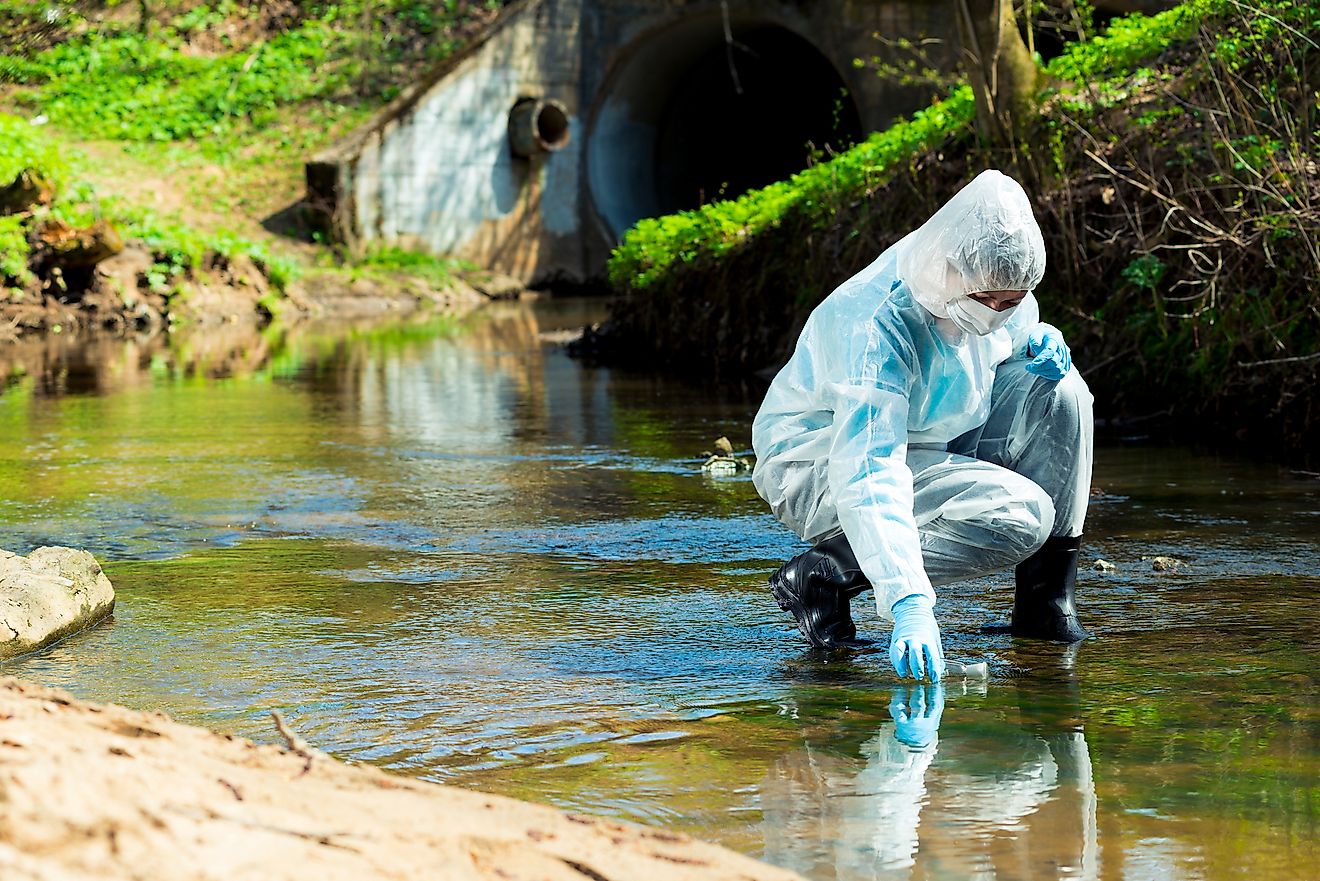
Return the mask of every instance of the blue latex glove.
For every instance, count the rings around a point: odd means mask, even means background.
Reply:
[[[1038,323],[1029,331],[1026,355],[1034,359],[1024,368],[1029,372],[1049,380],[1056,381],[1061,380],[1068,372],[1071,366],[1071,356],[1069,348],[1064,341],[1062,334],[1057,328],[1045,323]]]
[[[944,707],[944,686],[940,684],[930,685],[900,686],[894,690],[889,710],[896,724],[894,735],[897,740],[910,747],[921,749],[930,745],[935,741]]]
[[[928,678],[933,682],[937,682],[944,676],[945,668],[939,629],[933,613],[933,599],[922,595],[910,595],[901,599],[891,607],[894,623],[889,652],[891,661],[900,677],[918,679]]]

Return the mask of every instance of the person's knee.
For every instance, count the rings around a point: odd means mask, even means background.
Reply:
[[[1005,533],[1004,537],[1012,547],[1014,558],[1023,559],[1040,548],[1051,535],[1055,520],[1055,506],[1049,494],[1032,480],[1020,477],[1008,486],[1009,492],[1008,500],[997,515],[998,525]]]
[[[1055,419],[1064,419],[1077,424],[1089,424],[1093,419],[1093,397],[1085,381],[1076,368],[1072,368],[1062,379],[1053,384],[1051,405],[1050,409]]]

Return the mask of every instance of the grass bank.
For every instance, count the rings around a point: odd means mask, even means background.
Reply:
[[[1320,274],[1320,194],[1315,156],[1320,130],[1320,7],[1291,0],[1193,0],[1160,15],[1118,18],[1103,36],[1070,47],[1046,66],[1052,84],[1041,94],[1039,135],[1018,155],[1001,155],[976,141],[970,93],[964,88],[835,158],[767,188],[683,214],[643,221],[628,234],[610,262],[610,279],[622,295],[614,314],[614,337],[646,363],[727,373],[749,372],[776,365],[786,356],[807,313],[834,287],[923,220],[982,168],[999,166],[1019,177],[1033,197],[1051,260],[1039,294],[1047,319],[1063,327],[1107,417],[1118,420],[1163,416],[1172,424],[1305,452],[1305,439],[1319,422],[1320,319],[1315,286]]]
[[[137,3],[0,1],[0,193],[28,174],[50,190],[40,200],[0,209],[0,302],[78,301],[69,274],[52,275],[48,240],[53,229],[80,230],[101,222],[126,244],[150,255],[142,273],[143,296],[171,299],[182,281],[234,262],[255,267],[275,297],[301,269],[344,267],[356,275],[409,274],[434,284],[463,268],[454,262],[390,250],[348,264],[330,248],[300,240],[304,158],[366,119],[392,98],[417,70],[445,58],[495,16],[501,2],[367,0],[319,4],[176,0]]]

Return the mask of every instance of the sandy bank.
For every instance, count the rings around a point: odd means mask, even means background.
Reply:
[[[10,679],[0,679],[0,877],[41,881],[60,879],[354,879],[543,879],[549,881],[724,879],[787,881],[800,876],[678,834],[579,815],[499,797],[396,777],[369,767],[346,765],[297,743],[290,748],[265,746],[175,723],[166,716],[77,701],[64,692]]]

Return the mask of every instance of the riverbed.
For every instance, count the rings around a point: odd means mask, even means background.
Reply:
[[[276,741],[268,711],[277,708],[306,739],[335,755],[422,777],[690,832],[819,879],[986,878],[1285,879],[1320,875],[1316,842],[1320,639],[1320,478],[1268,463],[1119,438],[1099,448],[1079,592],[1083,621],[1096,636],[1075,648],[1025,643],[980,631],[1011,609],[1011,573],[944,588],[937,608],[950,658],[990,661],[991,678],[925,689],[896,682],[884,653],[813,654],[766,592],[765,577],[800,544],[772,519],[746,476],[710,477],[698,466],[718,436],[746,450],[758,387],[702,387],[570,361],[556,341],[600,313],[592,301],[495,304],[474,316],[379,329],[235,330],[231,338],[44,343],[0,361],[0,547],[22,553],[45,543],[86,547],[103,561],[120,597],[113,620],[47,650],[0,666],[4,673],[264,741]],[[863,635],[887,638],[865,595],[854,604]],[[1156,555],[1182,563],[1157,572]]]

